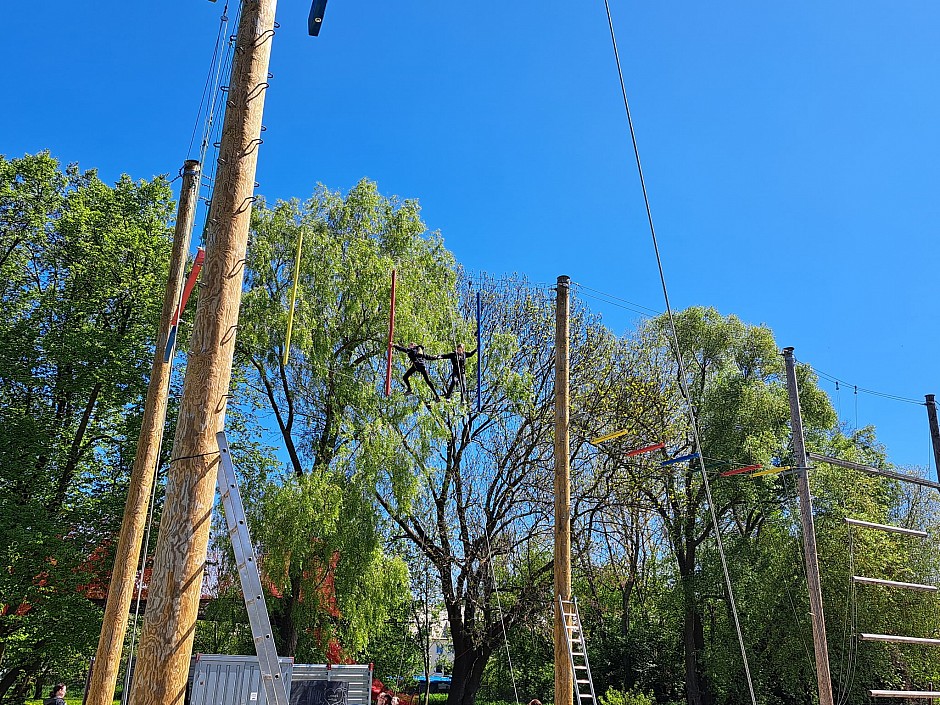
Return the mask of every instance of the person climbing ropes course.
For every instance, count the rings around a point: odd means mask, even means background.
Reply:
[[[407,355],[411,364],[404,374],[403,381],[407,395],[415,394],[408,379],[416,372],[420,373],[426,383],[434,396],[435,401],[440,401],[440,398],[430,378],[427,370],[426,361],[434,359],[440,359],[439,356],[429,355],[425,354],[423,346],[412,343],[405,347],[397,344],[393,344],[394,349]]]
[[[461,402],[467,402],[466,369],[466,360],[477,353],[476,349],[470,352],[466,352],[463,343],[457,345],[454,352],[436,356],[436,359],[445,360],[449,360],[452,366],[449,381],[449,385],[443,396],[449,400],[455,388],[459,385]]]

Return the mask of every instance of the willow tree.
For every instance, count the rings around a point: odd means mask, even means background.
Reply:
[[[243,403],[269,412],[287,457],[285,473],[265,486],[257,515],[258,535],[265,551],[264,569],[274,593],[281,596],[272,616],[283,649],[304,658],[324,657],[335,634],[346,649],[356,650],[366,645],[369,629],[382,622],[391,604],[406,597],[408,580],[401,562],[387,558],[382,551],[372,491],[380,476],[406,504],[414,486],[413,464],[406,454],[394,450],[392,437],[376,434],[385,423],[409,423],[414,417],[414,403],[398,394],[385,398],[384,385],[392,269],[398,271],[396,333],[399,340],[434,345],[454,318],[456,276],[453,259],[437,233],[428,232],[416,201],[399,201],[380,195],[375,184],[364,179],[344,196],[320,186],[308,202],[288,201],[255,208],[236,354],[245,378]],[[284,350],[296,250],[302,237],[290,355]],[[434,432],[426,415],[422,421],[425,436]]]

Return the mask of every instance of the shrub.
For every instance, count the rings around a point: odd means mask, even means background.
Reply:
[[[614,688],[609,688],[605,694],[598,698],[600,705],[656,705],[656,702],[652,695],[645,694],[641,691],[633,689],[624,693]]]

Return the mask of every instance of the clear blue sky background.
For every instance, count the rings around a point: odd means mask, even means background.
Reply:
[[[621,53],[674,308],[702,304],[772,327],[781,346],[793,345],[799,358],[853,385],[922,400],[924,392],[940,392],[935,304],[940,177],[940,5],[932,0],[794,2],[612,2]],[[473,270],[525,273],[534,282],[553,282],[557,275],[653,309],[664,308],[615,73],[603,4],[534,0],[489,4],[435,0],[330,0],[320,38],[306,37],[307,1],[281,0],[258,178],[267,199],[308,196],[318,181],[344,191],[366,175],[385,193],[420,198],[428,226],[440,229],[461,263]],[[104,180],[175,172],[186,156],[223,2],[166,0],[159,3],[51,0],[5,6],[0,58],[9,73],[0,101],[0,152],[11,157],[48,148],[61,160],[99,169]],[[874,423],[894,462],[927,466],[930,458],[925,408],[824,384],[849,427]],[[588,298],[615,331],[627,331],[638,319],[632,311]]]

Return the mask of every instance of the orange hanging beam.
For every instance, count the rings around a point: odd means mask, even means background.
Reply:
[[[665,443],[661,442],[661,443],[656,444],[633,450],[630,451],[625,454],[626,457],[631,457],[661,449],[665,448]]]
[[[754,464],[756,465],[751,465],[734,469],[720,473],[720,477],[726,477],[740,474],[756,470],[760,470],[763,466],[760,464]]]
[[[176,308],[170,322],[170,329],[165,347],[164,358],[164,364],[169,363],[175,346],[179,324],[181,317],[203,265],[205,257],[205,248],[199,247],[190,273],[185,284],[179,303]]]

